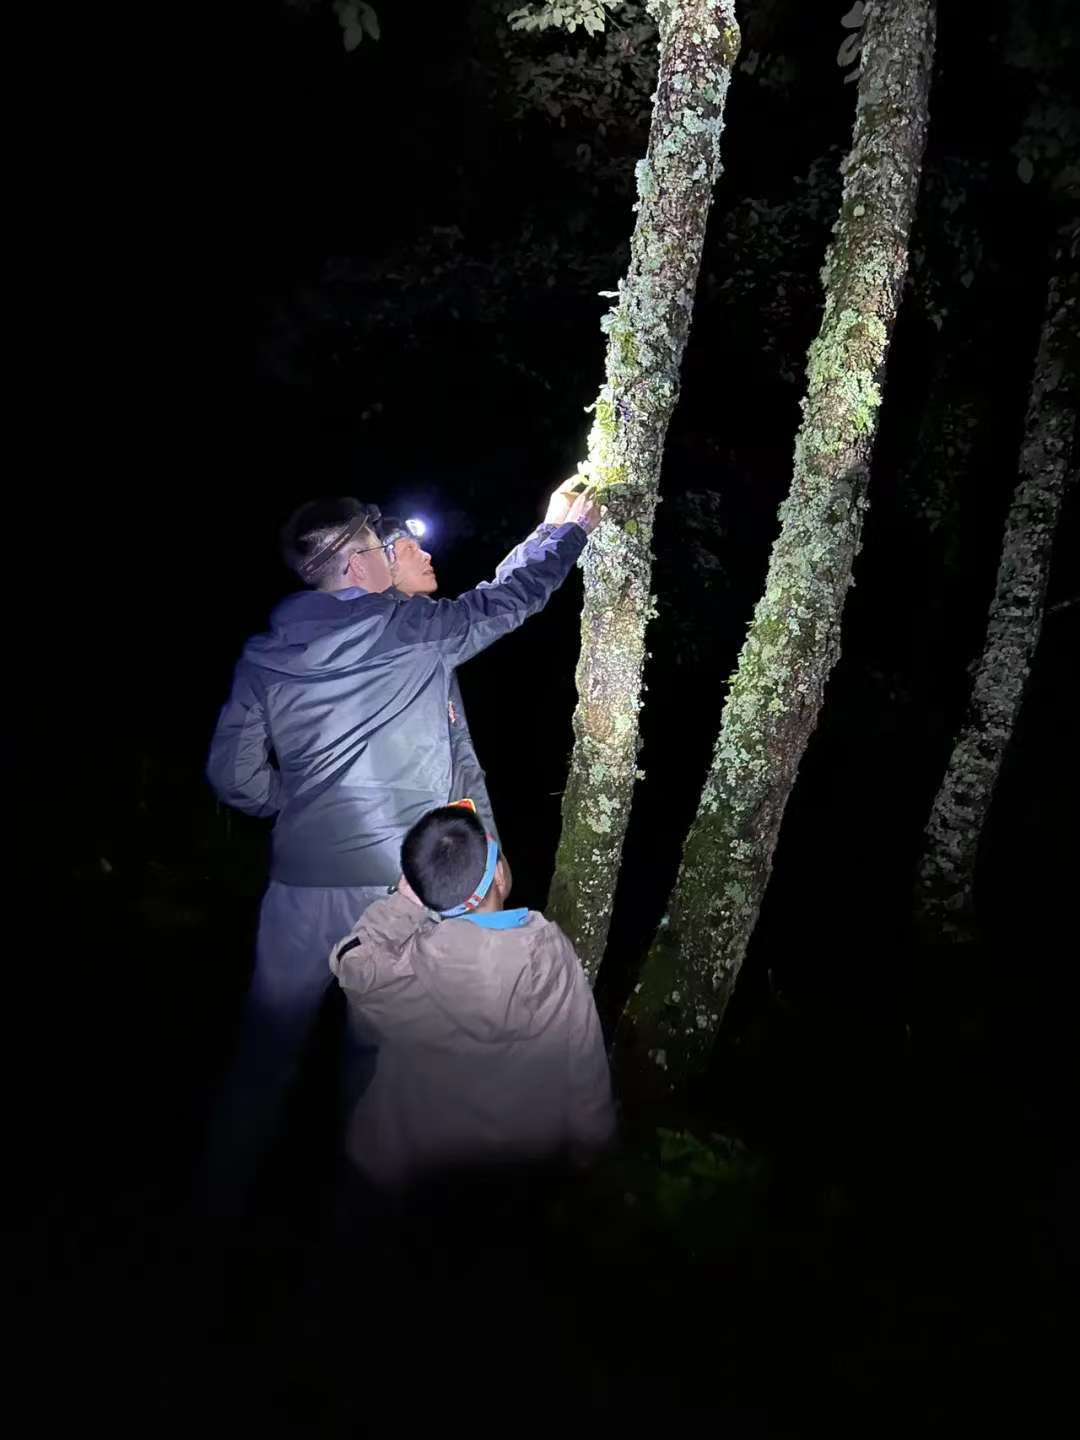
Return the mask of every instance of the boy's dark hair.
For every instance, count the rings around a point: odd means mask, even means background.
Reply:
[[[488,848],[486,831],[480,820],[468,809],[450,806],[437,809],[426,815],[409,830],[403,841],[401,859],[403,874],[418,898],[429,908],[440,912],[464,903],[473,893],[483,878],[487,863]]]

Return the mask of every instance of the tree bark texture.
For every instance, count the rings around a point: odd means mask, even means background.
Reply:
[[[1006,519],[1003,542],[984,646],[975,671],[968,711],[931,809],[918,876],[916,908],[921,928],[929,939],[964,942],[975,937],[974,889],[978,851],[1002,764],[1019,714],[1041,630],[1054,539],[1076,442],[1080,302],[1076,248],[1078,233],[1074,225],[1072,237],[1063,237],[1055,258],[1026,413],[1017,484]]]
[[[571,937],[591,980],[604,952],[637,769],[640,700],[646,627],[654,608],[650,593],[652,531],[665,433],[678,396],[680,365],[689,330],[709,206],[720,171],[720,148],[725,100],[740,41],[732,0],[659,0],[650,8],[660,23],[659,71],[646,157],[637,164],[637,212],[628,271],[602,327],[607,334],[606,377],[597,400],[582,475],[598,487],[608,518],[593,537],[584,557],[584,597],[572,758],[562,804],[562,829],[547,912]]]
[[[852,148],[845,162],[841,208],[823,270],[824,312],[819,332],[808,353],[806,391],[795,446],[791,489],[779,512],[781,529],[771,553],[766,581],[723,706],[719,734],[671,899],[620,1028],[620,1044],[667,1073],[656,1078],[667,1085],[703,1067],[736,981],[768,882],[784,809],[821,707],[826,681],[839,655],[842,612],[858,551],[886,359],[904,278],[927,129],[935,24],[933,0],[873,0],[867,6]]]

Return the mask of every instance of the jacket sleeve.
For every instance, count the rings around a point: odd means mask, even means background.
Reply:
[[[498,842],[499,838],[486,785],[485,774],[478,761],[466,719],[457,675],[453,674],[450,679],[449,698],[455,716],[450,725],[450,741],[452,768],[450,800],[470,798],[475,802],[478,815],[489,835]]]
[[[502,561],[493,578],[456,599],[431,601],[419,596],[400,605],[383,642],[388,645],[437,644],[454,666],[479,653],[541,610],[563,582],[584,549],[588,537],[581,527],[573,523],[555,527],[541,526]]]
[[[571,975],[568,1096],[567,1117],[568,1137],[572,1150],[584,1155],[594,1154],[606,1148],[614,1138],[616,1125],[609,1066],[593,995],[579,960],[569,941],[560,931]]]
[[[271,743],[262,702],[241,665],[237,668],[231,695],[221,712],[213,737],[207,767],[207,777],[213,789],[222,801],[246,813],[258,816],[271,816],[281,808],[281,783],[279,771],[270,763]]]
[[[370,986],[377,962],[391,960],[423,924],[428,913],[403,895],[396,892],[375,901],[365,909],[351,931],[332,948],[329,958],[329,968],[345,990],[362,995]]]

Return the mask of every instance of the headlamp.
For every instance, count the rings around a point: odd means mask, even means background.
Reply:
[[[407,539],[419,540],[427,533],[428,525],[423,519],[416,517],[401,519],[391,516],[383,516],[375,529],[383,546],[390,549],[396,541]]]

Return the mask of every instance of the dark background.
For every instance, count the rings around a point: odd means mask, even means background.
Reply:
[[[266,827],[218,808],[201,778],[207,743],[240,646],[290,585],[276,558],[277,527],[312,494],[350,494],[429,519],[444,594],[475,584],[540,516],[546,494],[576,463],[602,370],[601,299],[625,267],[639,126],[597,137],[588,116],[515,115],[505,55],[480,7],[453,3],[416,18],[381,10],[382,38],[347,56],[332,11],[261,4],[222,82],[178,88],[165,184],[132,134],[139,114],[116,117],[131,153],[127,200],[143,219],[126,278],[134,337],[115,369],[87,336],[85,436],[102,481],[82,490],[91,603],[64,587],[49,632],[66,636],[63,678],[38,730],[65,823],[33,793],[27,846],[60,882],[56,942],[33,1002],[51,1061],[32,1091],[32,1277],[37,1295],[64,1294],[64,1334],[118,1319],[127,1381],[162,1402],[189,1365],[199,1317],[169,1297],[192,1243],[182,1201],[210,1094],[225,1061],[247,975],[266,854]],[[1018,451],[1054,233],[1068,200],[1043,172],[1023,184],[1016,159],[1037,96],[1061,88],[1061,9],[994,2],[973,18],[945,5],[911,281],[893,342],[864,542],[845,620],[844,650],[786,816],[774,876],[697,1118],[765,1159],[773,1180],[732,1257],[672,1280],[669,1253],[628,1248],[596,1289],[617,1298],[590,1321],[595,1363],[572,1381],[593,1404],[693,1408],[774,1433],[806,1433],[823,1413],[927,1428],[1012,1405],[1033,1419],[1056,1392],[1070,1316],[1065,1285],[1076,1254],[1077,1163],[1069,1081],[1075,1044],[1076,609],[1050,616],[986,838],[979,879],[980,944],[939,953],[914,946],[909,904],[922,827],[964,708],[968,665],[978,653]],[[819,270],[835,208],[855,99],[835,63],[840,12],[776,2],[744,16],[744,47],[766,57],[757,73],[736,72],[697,310],[664,462],[642,767],[599,1004],[610,1025],[664,905],[788,484],[805,352],[820,319]],[[571,735],[578,587],[575,575],[541,617],[463,670],[462,686],[521,903],[544,904]],[[317,1048],[279,1167],[283,1210],[299,1206],[330,1145],[326,1045]],[[1049,602],[1072,598],[1079,569],[1075,490],[1062,522]],[[716,1355],[696,1348],[711,1328],[727,1358],[723,1396],[705,1382]],[[1012,29],[1021,10],[1036,38],[1036,60],[1020,65]],[[274,1370],[281,1338],[246,1348],[253,1372]],[[297,1364],[298,1428],[317,1428]],[[573,1279],[552,1305],[563,1318],[581,1302]],[[594,146],[595,166],[574,163],[582,136]],[[254,288],[256,385],[248,361]],[[745,1258],[784,1253],[764,1274]],[[107,1391],[116,1353],[93,1372]],[[166,1363],[149,1337],[170,1336]]]

